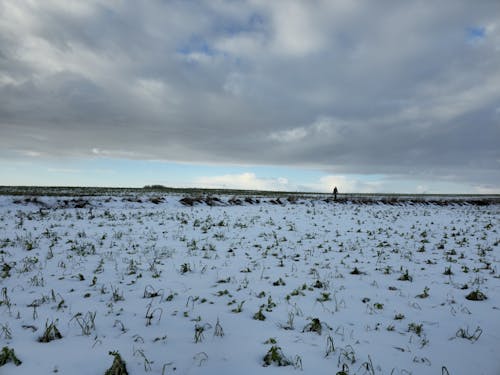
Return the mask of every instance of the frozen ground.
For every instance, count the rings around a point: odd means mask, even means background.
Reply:
[[[10,360],[0,368],[0,374],[104,374],[114,361],[109,351],[119,351],[130,374],[283,374],[288,373],[335,374],[343,370],[348,374],[500,374],[500,352],[499,205],[386,205],[334,204],[315,199],[274,205],[267,202],[227,206],[196,204],[190,208],[179,203],[179,196],[170,195],[154,203],[148,198],[124,200],[120,197],[92,197],[89,202],[57,197],[0,197],[0,346],[12,349],[22,364],[17,366]],[[488,297],[480,302],[465,298],[472,292],[474,297]]]

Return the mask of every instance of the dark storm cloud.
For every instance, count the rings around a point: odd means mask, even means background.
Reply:
[[[498,143],[500,136],[500,5],[498,1],[390,2],[314,1],[157,1],[51,1],[35,2],[2,0],[0,4],[0,145],[3,159],[13,159],[29,155],[68,157],[96,156],[204,162],[310,166],[334,173],[365,173],[436,178],[499,186],[500,158]]]

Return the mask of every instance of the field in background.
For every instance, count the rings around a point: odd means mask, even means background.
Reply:
[[[0,186],[0,195],[23,196],[62,196],[66,197],[115,196],[121,197],[128,196],[151,195],[177,195],[195,197],[212,196],[286,198],[316,200],[321,199],[332,200],[332,194],[328,193],[294,192],[267,191],[224,189],[178,188],[173,188],[155,185],[139,188],[93,187],[39,187],[17,186]],[[390,204],[399,203],[434,203],[438,204],[455,203],[463,203],[483,205],[500,204],[500,194],[416,194],[382,193],[377,194],[361,193],[339,193],[337,203],[386,203]]]

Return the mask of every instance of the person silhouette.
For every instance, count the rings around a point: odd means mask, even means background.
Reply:
[[[336,202],[337,198],[338,190],[336,186],[335,186],[333,190],[334,199]]]

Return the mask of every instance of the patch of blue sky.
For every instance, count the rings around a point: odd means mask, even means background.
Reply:
[[[179,45],[176,50],[177,53],[183,55],[189,55],[193,53],[200,53],[204,54],[208,56],[213,56],[217,54],[216,50],[211,47],[207,41],[202,36],[193,35],[188,41],[184,43]]]
[[[230,19],[222,20],[216,24],[215,28],[215,32],[232,36],[240,33],[244,33],[261,31],[265,25],[265,20],[263,16],[257,13],[253,13],[248,17],[246,22],[239,22],[235,20]]]
[[[483,40],[486,36],[486,28],[482,26],[475,26],[471,27],[468,27],[466,30],[467,35],[467,39],[474,42]]]
[[[236,58],[223,51],[221,51],[213,47],[207,40],[202,37],[198,36],[192,36],[188,41],[179,45],[176,49],[176,53],[181,56],[185,57],[185,62],[189,65],[196,65],[199,61],[195,56],[204,56],[209,58],[218,57],[235,64],[239,64],[239,59]]]

